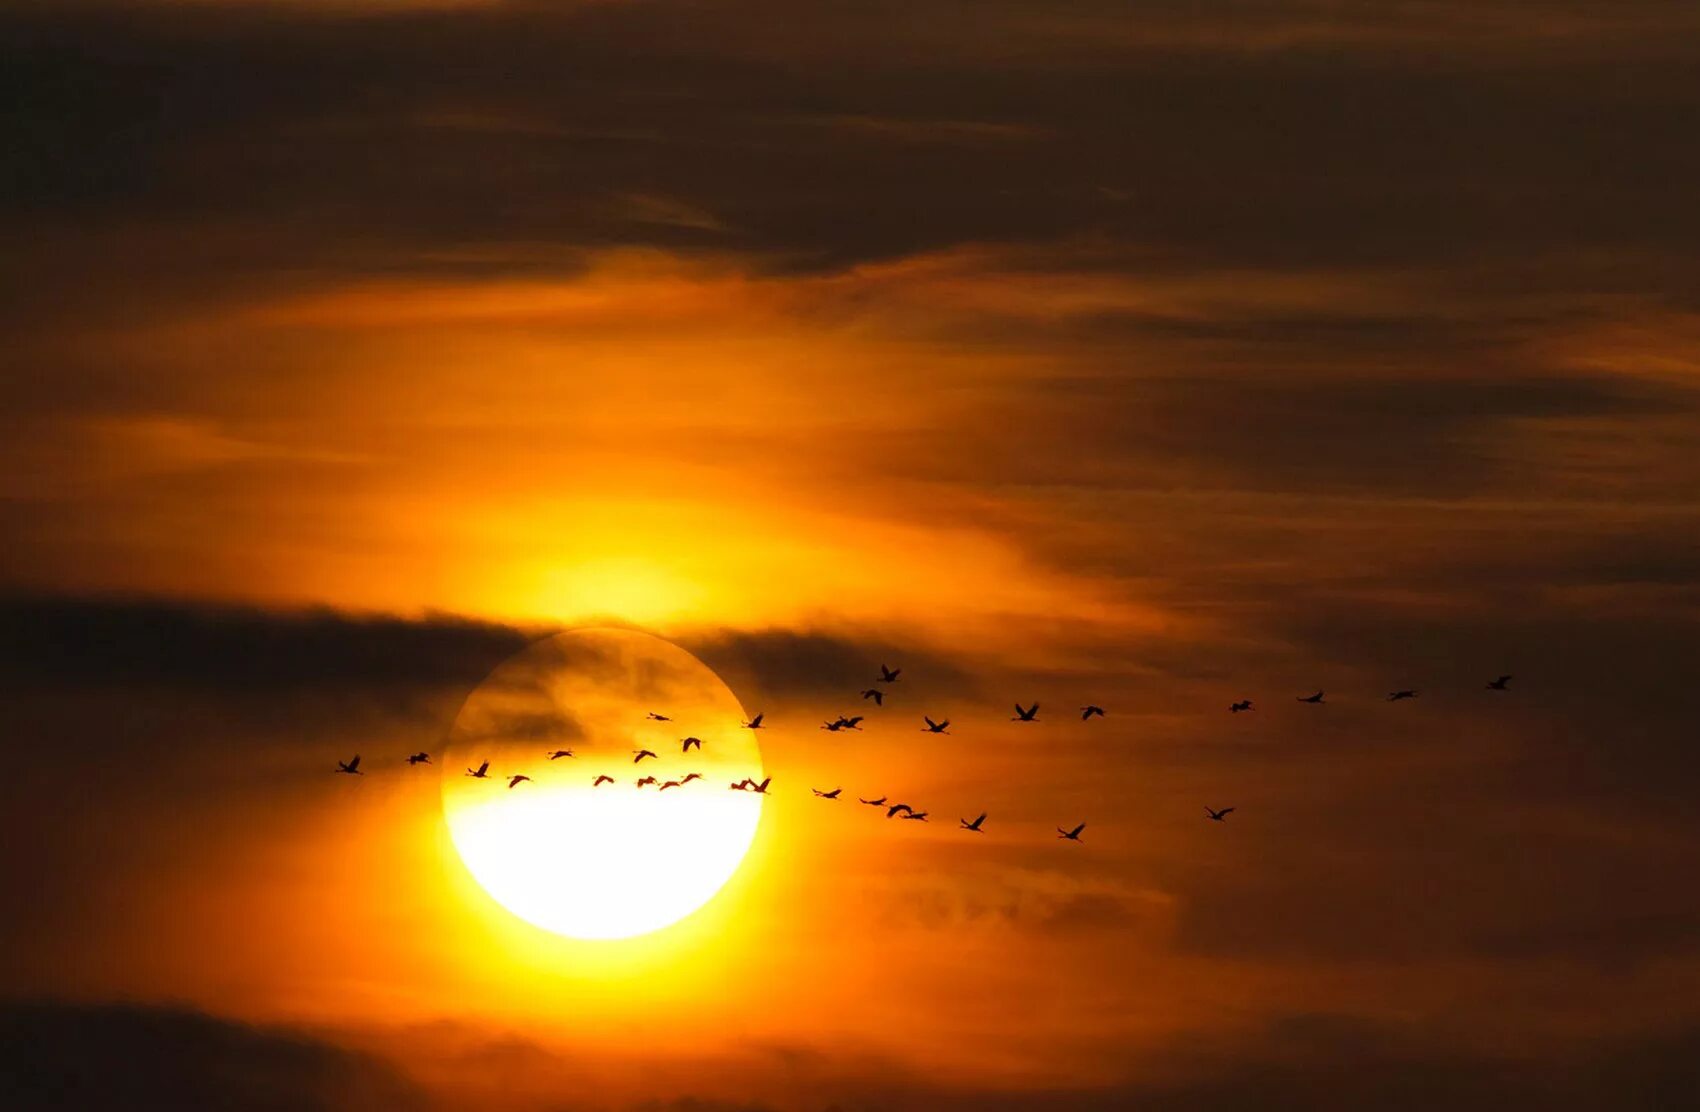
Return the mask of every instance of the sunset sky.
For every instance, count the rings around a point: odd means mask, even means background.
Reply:
[[[138,1094],[208,1108],[613,1110],[1674,1108],[1700,1087],[1700,267],[1700,6],[1676,0],[826,0],[0,0],[0,747],[0,1106],[133,1107]],[[753,715],[772,788],[742,867],[702,910],[665,929],[612,943],[570,940],[523,922],[478,884],[451,840],[438,775],[402,761],[444,747],[479,681],[541,637],[587,625],[644,629],[695,653]],[[850,797],[889,795],[931,808],[929,823],[890,821]],[[884,708],[858,698],[885,663],[904,669]],[[836,714],[866,714],[860,734],[819,731]],[[1035,725],[1009,722],[1016,700],[1043,704]]]

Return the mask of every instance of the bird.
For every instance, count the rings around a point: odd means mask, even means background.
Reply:
[[[812,788],[814,795],[821,798],[835,800],[840,796],[841,788],[836,788],[829,791],[824,791]]]
[[[527,782],[531,780],[529,776],[521,774],[517,774],[510,777],[508,787],[510,790],[522,782]]]
[[[645,786],[652,785],[658,782],[655,776],[646,776],[636,780],[636,787],[640,789]]]
[[[552,751],[547,758],[552,761],[565,757],[570,758],[575,757],[571,750],[563,749]]]
[[[1225,817],[1237,808],[1229,807],[1218,810],[1206,806],[1205,809],[1209,818],[1214,821],[1220,822],[1225,820]]]
[[[758,794],[766,794],[768,786],[771,782],[771,776],[758,783],[747,781],[750,790]]]
[[[1094,716],[1103,717],[1105,713],[1101,707],[1094,705],[1088,705],[1080,708],[1082,721],[1085,721]]]
[[[918,812],[912,811],[902,816],[903,820],[926,821],[929,813],[924,811]]]
[[[1080,835],[1086,824],[1081,822],[1071,830],[1066,831],[1061,828],[1057,828],[1059,837],[1063,839],[1080,842]]]
[[[667,716],[652,711],[647,714],[648,719],[660,722],[665,722],[672,720]]]
[[[693,772],[684,776],[680,781],[680,785],[687,784],[692,781],[704,778],[701,773]]]
[[[881,674],[878,682],[889,683],[896,682],[900,675],[902,668],[892,669],[883,664],[880,667]]]
[[[909,805],[905,803],[897,803],[888,807],[887,814],[888,819],[895,816],[899,811],[913,813],[913,808]]]
[[[858,797],[859,801],[863,804],[881,808],[887,804],[887,796],[882,796],[876,799],[869,799]]]
[[[1016,715],[1012,717],[1012,721],[1032,722],[1036,720],[1036,715],[1039,709],[1039,705],[1036,701],[1031,708],[1023,708],[1020,703],[1015,704]]]
[[[1487,689],[1498,691],[1504,691],[1508,690],[1508,685],[1513,677],[1510,675],[1502,675],[1486,684]]]
[[[840,717],[838,721],[843,728],[856,730],[860,730],[860,723],[864,720],[864,716],[859,715],[848,717]]]
[[[593,788],[598,787],[604,783],[616,783],[614,778],[605,774],[597,776],[593,782]]]
[[[1323,697],[1324,693],[1321,689],[1314,694],[1306,697],[1298,697],[1296,700],[1302,703],[1317,704],[1322,704],[1324,701]]]
[[[431,763],[430,758],[428,753],[422,751],[411,755],[405,759],[410,766],[425,763]]]
[[[633,763],[636,764],[646,757],[653,758],[657,756],[654,752],[647,749],[639,749],[635,754]]]
[[[982,832],[982,825],[987,816],[986,812],[982,812],[976,819],[971,822],[965,819],[959,820],[962,829],[974,832]]]
[[[674,780],[670,780],[660,784],[658,790],[664,791],[670,788],[680,787],[682,782]]]
[[[928,732],[936,734],[945,734],[950,723],[949,718],[939,722],[935,722],[927,716],[923,716],[923,719],[926,724],[922,732]]]
[[[764,712],[757,714],[750,719],[742,724],[744,728],[755,729],[763,728],[762,723],[764,716]]]
[[[1414,698],[1418,695],[1417,691],[1405,689],[1392,692],[1388,694],[1387,701],[1391,702]]]
[[[470,777],[482,779],[487,778],[487,772],[489,767],[489,763],[486,759],[476,770],[468,768],[466,775]]]
[[[875,702],[876,706],[883,706],[884,692],[876,688],[864,689],[860,694],[863,699],[871,699]]]
[[[1229,710],[1236,714],[1245,711],[1251,710],[1253,705],[1252,700],[1248,699],[1243,699],[1230,704]]]
[[[346,762],[340,761],[337,762],[337,772],[345,774],[363,775],[359,768],[360,761],[360,757],[357,753],[352,759]]]
[[[701,739],[693,736],[681,739],[682,745],[682,752],[689,752],[693,745],[700,753],[702,744]]]
[[[832,732],[837,732],[844,728],[844,720],[840,718],[830,722],[822,723],[821,729]]]

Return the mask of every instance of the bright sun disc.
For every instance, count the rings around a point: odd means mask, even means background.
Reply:
[[[442,795],[450,835],[462,860],[479,884],[508,910],[538,927],[579,939],[615,939],[657,930],[690,914],[714,896],[740,866],[760,820],[762,795],[728,790],[733,781],[764,778],[755,732],[742,727],[744,709],[718,676],[690,653],[658,637],[624,629],[595,629],[566,632],[536,643],[498,667],[471,695],[457,717],[442,764]],[[692,773],[702,778],[662,791],[660,785]],[[701,750],[681,751],[685,737],[701,738]],[[646,749],[657,755],[634,764],[634,752]],[[489,761],[485,779],[467,775]],[[612,776],[615,782],[592,786],[598,775]],[[556,750],[571,750],[573,756],[549,759]],[[514,774],[532,778],[510,788]],[[637,786],[644,776],[655,776],[656,784]]]

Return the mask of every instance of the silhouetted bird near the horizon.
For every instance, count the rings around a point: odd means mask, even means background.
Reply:
[[[664,791],[670,788],[674,788],[682,786],[680,781],[669,780],[660,784],[658,790]]]
[[[886,814],[888,819],[894,816],[899,812],[912,812],[913,808],[909,805],[905,803],[897,803],[888,807]]]
[[[616,783],[614,778],[605,774],[602,774],[597,776],[593,782],[593,788],[598,787],[604,783]]]
[[[912,811],[903,815],[901,819],[916,821],[927,821],[929,812],[923,811],[917,812]]]
[[[357,753],[352,759],[346,762],[340,761],[337,762],[337,772],[344,774],[364,775],[359,769],[360,757]]]
[[[695,780],[699,780],[703,778],[702,773],[692,772],[684,776],[680,782],[681,786]]]
[[[833,721],[823,723],[821,729],[833,732],[838,732],[844,728],[844,720],[841,718]]]
[[[648,719],[660,722],[672,721],[668,716],[662,715],[652,711],[647,714]]]
[[[1235,714],[1251,710],[1253,706],[1252,700],[1248,699],[1243,699],[1231,704],[1229,708],[1231,712]]]
[[[1060,838],[1073,841],[1080,841],[1080,836],[1086,824],[1082,823],[1071,830],[1066,831],[1061,828],[1057,828],[1058,834]]]
[[[842,789],[836,788],[830,791],[825,791],[811,788],[815,796],[825,799],[830,799],[834,800],[838,799]]]
[[[1219,822],[1224,821],[1226,816],[1234,811],[1236,807],[1228,807],[1220,810],[1216,810],[1206,806],[1205,809],[1210,819]]]
[[[1011,718],[1012,721],[1032,722],[1036,720],[1036,715],[1039,709],[1039,703],[1035,702],[1031,708],[1023,708],[1020,703],[1015,704],[1016,715]]]
[[[693,745],[700,753],[702,742],[700,738],[693,736],[682,739],[682,752],[689,752]]]
[[[528,782],[532,779],[529,776],[521,774],[517,774],[510,777],[508,784],[510,790],[515,787],[518,783],[524,782]]]
[[[487,773],[489,766],[489,761],[485,760],[476,770],[468,768],[466,774],[469,777],[482,779],[487,778]]]
[[[840,717],[838,721],[842,728],[856,730],[861,730],[860,723],[864,720],[864,716],[858,715],[847,717]]]
[[[758,794],[766,794],[772,778],[769,777],[758,783],[752,781],[748,781],[750,790]]]
[[[948,718],[939,722],[935,722],[927,716],[923,716],[923,719],[926,724],[922,731],[937,734],[945,734],[950,723]]]
[[[1317,704],[1321,704],[1325,701],[1323,697],[1324,692],[1320,690],[1313,695],[1306,697],[1297,697],[1297,701],[1302,703]]]
[[[983,811],[976,819],[971,822],[965,819],[959,820],[961,827],[966,830],[976,832],[982,832],[982,825],[988,814]]]
[[[635,786],[640,789],[645,786],[652,785],[657,783],[657,777],[650,775],[637,779]]]
[[[571,750],[563,749],[552,751],[548,755],[548,759],[552,761],[562,758],[573,758],[574,754]]]
[[[886,805],[887,801],[887,796],[882,796],[877,799],[869,799],[858,797],[859,801],[864,804],[876,807],[882,807]]]
[[[410,766],[425,763],[432,763],[428,753],[421,751],[406,758],[407,762]]]
[[[892,669],[883,664],[880,667],[881,674],[878,682],[890,683],[898,681],[902,668]]]
[[[873,699],[877,706],[883,706],[883,701],[884,693],[880,690],[876,688],[862,690],[860,694],[863,699]]]
[[[1508,675],[1502,675],[1494,680],[1490,681],[1486,684],[1487,689],[1499,691],[1504,691],[1508,690],[1508,684],[1514,676]]]
[[[1080,708],[1082,721],[1085,721],[1094,716],[1104,717],[1105,713],[1103,709],[1095,705],[1088,705]]]
[[[748,721],[742,724],[744,728],[755,729],[761,729],[764,716],[764,712],[755,715]]]
[[[652,751],[645,749],[641,749],[635,752],[633,763],[636,764],[646,757],[653,758],[657,758],[657,755]]]
[[[1400,701],[1417,697],[1417,691],[1408,689],[1391,692],[1387,697],[1387,702]]]

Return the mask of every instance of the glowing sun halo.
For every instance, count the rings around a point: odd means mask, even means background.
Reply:
[[[631,630],[595,629],[562,633],[532,645],[497,668],[468,699],[457,718],[442,763],[442,802],[452,841],[473,877],[500,905],[536,926],[573,938],[614,940],[669,926],[709,901],[736,871],[750,846],[761,815],[761,795],[728,790],[731,781],[764,778],[755,732],[742,728],[743,708],[717,675],[688,652],[660,638]],[[663,792],[658,785],[694,772],[702,778]],[[701,750],[681,752],[684,737],[701,738]],[[484,780],[466,775],[486,760],[490,767]],[[634,765],[633,752],[644,748],[658,755]],[[508,779],[518,773],[532,778],[509,789]],[[655,775],[658,784],[636,787],[638,777]],[[615,783],[592,786],[598,775],[613,776]],[[548,759],[558,749],[572,750],[573,757]],[[649,719],[652,710],[672,721]]]

